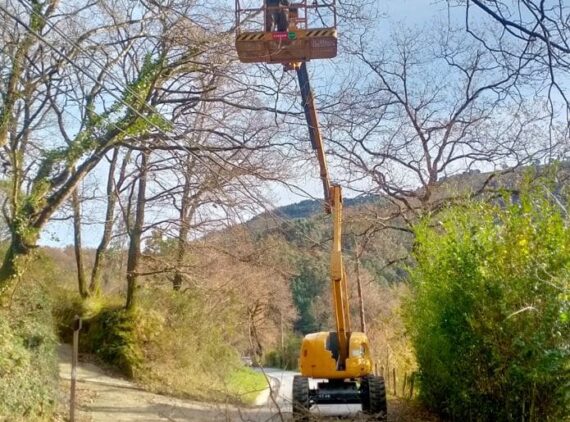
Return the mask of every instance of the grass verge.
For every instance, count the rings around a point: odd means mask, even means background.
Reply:
[[[229,374],[227,387],[229,394],[233,396],[238,397],[241,402],[248,405],[254,405],[256,400],[260,393],[264,391],[268,386],[267,381],[264,374],[247,368],[240,368]]]

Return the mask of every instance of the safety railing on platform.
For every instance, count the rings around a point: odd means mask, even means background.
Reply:
[[[337,9],[336,0],[326,1],[312,1],[304,0],[296,2],[292,2],[288,5],[268,6],[265,0],[235,0],[236,31],[238,35],[242,32],[267,32],[268,23],[271,19],[270,14],[285,13],[288,17],[289,28],[302,29],[306,30],[310,29],[333,28],[337,28]]]

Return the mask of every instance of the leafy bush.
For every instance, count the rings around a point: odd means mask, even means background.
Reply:
[[[209,301],[208,297],[197,292],[180,293],[161,289],[148,289],[140,292],[139,301],[139,308],[147,320],[147,329],[139,330],[138,334],[143,354],[143,363],[137,375],[137,379],[155,391],[199,399],[238,402],[242,392],[231,388],[234,384],[229,382],[230,377],[243,366],[240,361],[239,354],[230,342],[240,328],[230,301],[224,309]]]
[[[298,366],[299,352],[301,348],[302,337],[291,335],[286,338],[283,350],[280,349],[269,352],[265,357],[264,366],[279,368],[290,370],[297,370]]]
[[[85,341],[90,341],[89,332],[90,324],[95,323],[105,324],[97,318],[103,313],[108,313],[111,309],[119,311],[124,300],[120,297],[108,296],[95,296],[84,299],[78,293],[75,286],[73,291],[60,286],[56,286],[49,291],[52,298],[52,312],[60,340],[65,343],[71,343],[73,336],[73,322],[76,315],[81,317],[84,323],[80,345],[86,351],[91,351],[90,345],[84,345]],[[92,334],[96,329],[91,331]]]
[[[0,420],[19,421],[33,421],[49,420],[55,408],[57,395],[57,369],[56,336],[51,316],[50,303],[45,292],[34,283],[30,282],[19,287],[8,308],[0,308]]]
[[[542,187],[513,198],[505,197],[498,203],[473,203],[463,207],[450,209],[441,216],[436,228],[427,220],[417,228],[417,242],[415,250],[418,266],[411,274],[415,293],[407,308],[408,324],[420,369],[421,399],[430,406],[457,419],[462,418],[471,421],[559,421],[567,417],[570,406],[570,226],[566,210]]]
[[[84,333],[81,343],[82,350],[93,352],[105,362],[111,365],[129,377],[134,377],[138,368],[142,365],[143,359],[139,335],[139,331],[145,322],[143,315],[136,310],[128,311],[119,307],[110,307],[104,309],[97,315],[86,321]]]

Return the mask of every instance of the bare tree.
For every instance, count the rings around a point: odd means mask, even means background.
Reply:
[[[101,292],[101,274],[106,264],[109,245],[112,239],[116,205],[118,192],[124,184],[126,168],[130,158],[130,152],[127,153],[122,162],[119,177],[115,182],[115,174],[119,156],[119,148],[114,148],[109,164],[106,189],[106,206],[105,219],[103,225],[103,233],[100,241],[95,253],[95,258],[91,274],[91,279],[89,287],[89,293],[98,296]]]
[[[290,290],[287,280],[292,276],[290,264],[282,252],[282,244],[274,238],[258,239],[244,226],[238,226],[227,230],[222,234],[211,236],[206,240],[194,245],[194,250],[202,270],[203,281],[209,290],[215,292],[224,292],[225,300],[239,304],[240,313],[244,318],[243,328],[249,352],[261,358],[265,350],[280,343],[281,330],[291,326],[295,318],[295,313]]]
[[[74,242],[74,250],[76,261],[78,285],[79,294],[84,298],[89,295],[85,274],[81,233],[81,228],[82,216],[80,192],[79,193],[79,186],[73,191],[71,200],[72,204],[73,216]]]
[[[224,114],[213,114],[210,121],[218,123],[218,129],[212,124],[203,130],[226,141],[207,145],[184,142],[194,128],[183,120],[203,101],[216,102],[230,108],[268,114],[277,108],[266,107],[260,99],[247,105],[239,103],[245,93],[256,93],[232,73],[233,55],[226,54],[231,47],[229,34],[218,35],[218,26],[205,27],[191,18],[196,5],[167,2],[161,5],[136,2],[128,5],[100,0],[63,6],[55,2],[41,3],[37,2],[0,5],[4,42],[0,57],[1,69],[9,82],[2,98],[2,145],[10,190],[3,210],[12,239],[0,271],[0,294],[5,292],[18,268],[18,257],[30,253],[36,246],[41,230],[70,196],[80,181],[102,162],[106,155],[121,145],[137,150],[144,149],[140,144],[152,140],[152,149],[172,153],[194,154],[204,161],[212,160],[221,164],[225,161],[224,153],[234,154],[240,150],[253,151],[261,147],[260,141],[267,142],[266,129],[256,124],[263,119],[248,120],[249,127],[257,126],[257,130],[247,134],[247,126],[232,131],[229,124],[224,124]],[[228,90],[220,90],[219,74],[234,85]],[[91,285],[97,291],[97,265]],[[96,21],[85,16],[97,16]]]
[[[568,78],[570,71],[570,61],[568,57],[570,50],[570,5],[563,1],[510,0],[498,1],[466,0],[446,0],[450,7],[460,7],[465,9],[464,29],[484,49],[492,54],[498,66],[510,69],[518,74],[517,83],[532,84],[534,93],[527,91],[525,95],[534,95],[547,98],[550,111],[552,115],[552,124],[562,125],[567,133],[570,113],[570,102],[568,96]],[[563,122],[558,121],[560,109],[565,110]]]
[[[117,51],[114,46],[101,44],[101,51],[86,52],[87,45],[103,33],[117,35],[120,27],[133,30],[129,37],[141,32],[140,22],[122,21],[114,16],[100,16],[111,21],[111,25],[98,28],[82,28],[81,35],[75,40],[68,39],[57,27],[65,22],[72,28],[76,28],[74,19],[90,9],[104,9],[103,4],[78,5],[77,10],[57,12],[57,1],[46,4],[33,1],[31,6],[22,2],[19,9],[0,7],[5,26],[13,29],[10,42],[16,49],[3,49],[5,61],[13,64],[11,73],[16,78],[3,100],[4,114],[10,122],[10,140],[3,145],[10,163],[11,198],[4,214],[11,231],[11,243],[0,272],[0,293],[4,293],[17,269],[18,256],[27,254],[35,248],[40,231],[49,219],[73,192],[82,178],[91,171],[119,140],[150,129],[149,116],[154,115],[146,107],[151,92],[159,81],[157,76],[165,71],[163,60],[144,59],[131,81],[125,81],[126,89],[120,95],[107,91],[117,98],[112,107],[100,114],[94,110],[105,102],[102,90],[111,67],[133,47],[133,43],[124,44],[125,49]],[[81,92],[78,110],[81,116],[80,124],[75,134],[69,134],[64,109],[71,104],[74,90]],[[53,121],[60,132],[59,143],[41,139],[41,131]],[[88,73],[86,61],[91,59],[99,73],[95,75]],[[58,49],[53,43],[68,41],[69,51]]]
[[[366,72],[367,78],[349,82],[352,87],[343,91],[341,105],[333,112],[327,113],[327,128],[330,142],[334,143],[333,151],[348,171],[347,179],[355,189],[372,190],[392,199],[397,206],[407,213],[426,210],[446,199],[434,196],[441,181],[447,177],[470,170],[493,170],[505,163],[511,167],[542,159],[553,147],[546,138],[538,136],[547,126],[548,115],[520,96],[513,88],[517,75],[516,71],[496,68],[491,54],[448,32],[427,34],[408,30],[392,36],[389,43],[382,45],[382,51],[376,51],[364,42],[355,53],[363,65],[360,72]]]
[[[143,151],[140,155],[140,159],[138,179],[138,189],[136,197],[135,212],[135,220],[128,226],[129,243],[127,267],[127,289],[126,308],[131,309],[135,306],[137,283],[139,277],[138,273],[141,259],[141,243],[144,227],[146,200],[146,193],[148,170],[149,151]]]

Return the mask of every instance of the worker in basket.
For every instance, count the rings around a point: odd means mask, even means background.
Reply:
[[[266,11],[265,20],[265,32],[272,32],[276,28],[278,32],[283,32],[288,30],[289,22],[288,13],[289,15],[289,8],[290,4],[289,0],[265,0]]]

